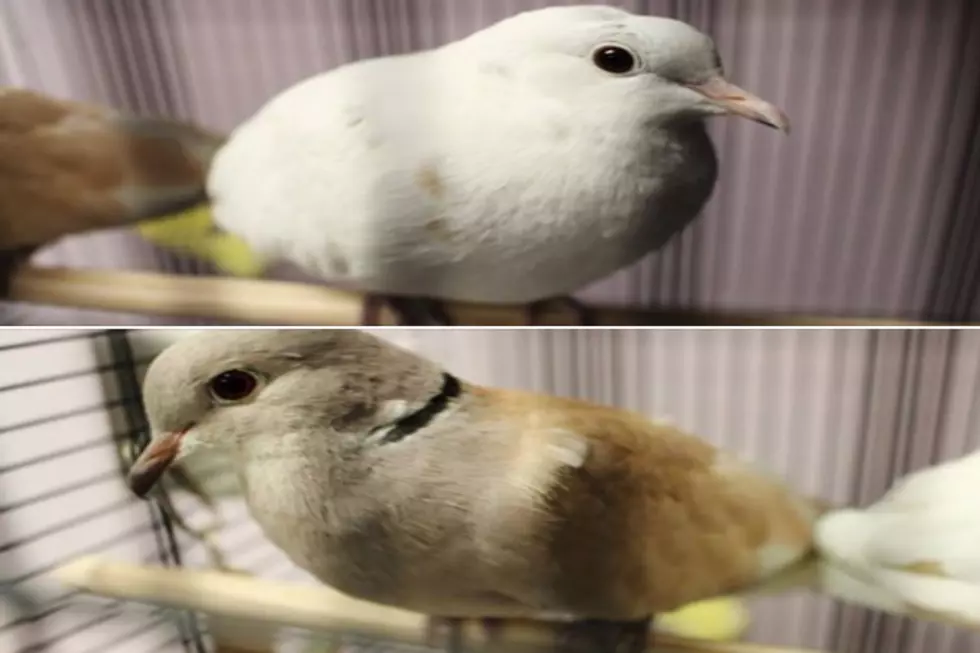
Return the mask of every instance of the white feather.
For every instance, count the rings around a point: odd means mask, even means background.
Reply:
[[[976,498],[980,489],[980,452],[912,474],[898,482],[880,501],[864,510],[843,510],[830,513],[818,522],[815,535],[817,547],[826,559],[849,579],[878,592],[875,600],[885,605],[902,607],[894,611],[940,615],[947,619],[980,627],[980,512],[977,508]],[[839,589],[841,577],[835,580],[827,576],[823,590],[836,594],[847,593]]]
[[[914,611],[941,616],[950,621],[980,628],[980,586],[954,578],[945,578],[916,573],[877,568],[875,572],[875,579],[880,587],[905,601]]]

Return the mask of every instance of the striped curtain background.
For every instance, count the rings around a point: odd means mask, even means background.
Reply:
[[[980,319],[980,133],[980,5],[970,0],[625,0],[614,3],[632,10],[680,17],[714,36],[732,79],[781,105],[793,119],[794,133],[786,139],[742,121],[717,120],[712,127],[722,163],[721,182],[702,219],[662,252],[583,291],[584,297],[616,303],[941,319]],[[559,3],[554,0],[257,0],[4,0],[0,5],[0,81],[144,112],[171,114],[226,131],[254,112],[267,98],[301,78],[351,60],[430,47],[461,36],[519,10]],[[102,234],[68,240],[44,253],[42,262],[206,272],[203,266],[162,254],[128,235]],[[30,311],[28,320],[133,322],[130,316],[101,316],[65,311]]]

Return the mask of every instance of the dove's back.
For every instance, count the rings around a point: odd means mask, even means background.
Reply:
[[[215,160],[209,182],[216,222],[265,254],[286,259],[325,279],[352,282],[365,291],[491,302],[524,302],[569,292],[609,274],[656,249],[697,215],[712,191],[718,164],[702,123],[658,129],[623,110],[624,98],[586,95],[572,107],[522,79],[518,70],[472,56],[466,39],[437,50],[355,63],[303,81],[279,95],[236,131]]]

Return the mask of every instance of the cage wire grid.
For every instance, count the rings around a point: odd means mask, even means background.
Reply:
[[[189,653],[204,653],[203,635],[193,615],[143,608],[121,601],[96,599],[72,590],[55,589],[43,576],[77,556],[135,548],[138,561],[168,566],[181,564],[180,550],[169,518],[155,502],[141,502],[124,491],[116,448],[120,446],[139,448],[147,437],[145,420],[134,380],[134,360],[125,332],[86,331],[27,338],[0,346],[5,361],[0,389],[0,554],[5,604],[0,624],[0,639],[4,649],[25,652],[46,651],[72,640],[71,650],[82,652],[130,650],[135,640],[159,640],[145,650],[173,650],[176,644]],[[18,403],[22,415],[26,405],[38,405],[37,415],[13,420],[3,418],[12,402]],[[74,429],[101,434],[61,447],[64,432]],[[80,636],[92,645],[81,645]]]

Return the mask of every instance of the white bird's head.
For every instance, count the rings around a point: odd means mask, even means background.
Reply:
[[[724,79],[722,62],[712,39],[684,22],[663,17],[636,15],[620,9],[601,5],[553,7],[517,14],[458,43],[479,60],[482,69],[513,77],[573,106],[588,106],[597,102],[639,109],[641,120],[666,122],[728,114],[743,117],[788,133],[789,121],[779,108]]]

